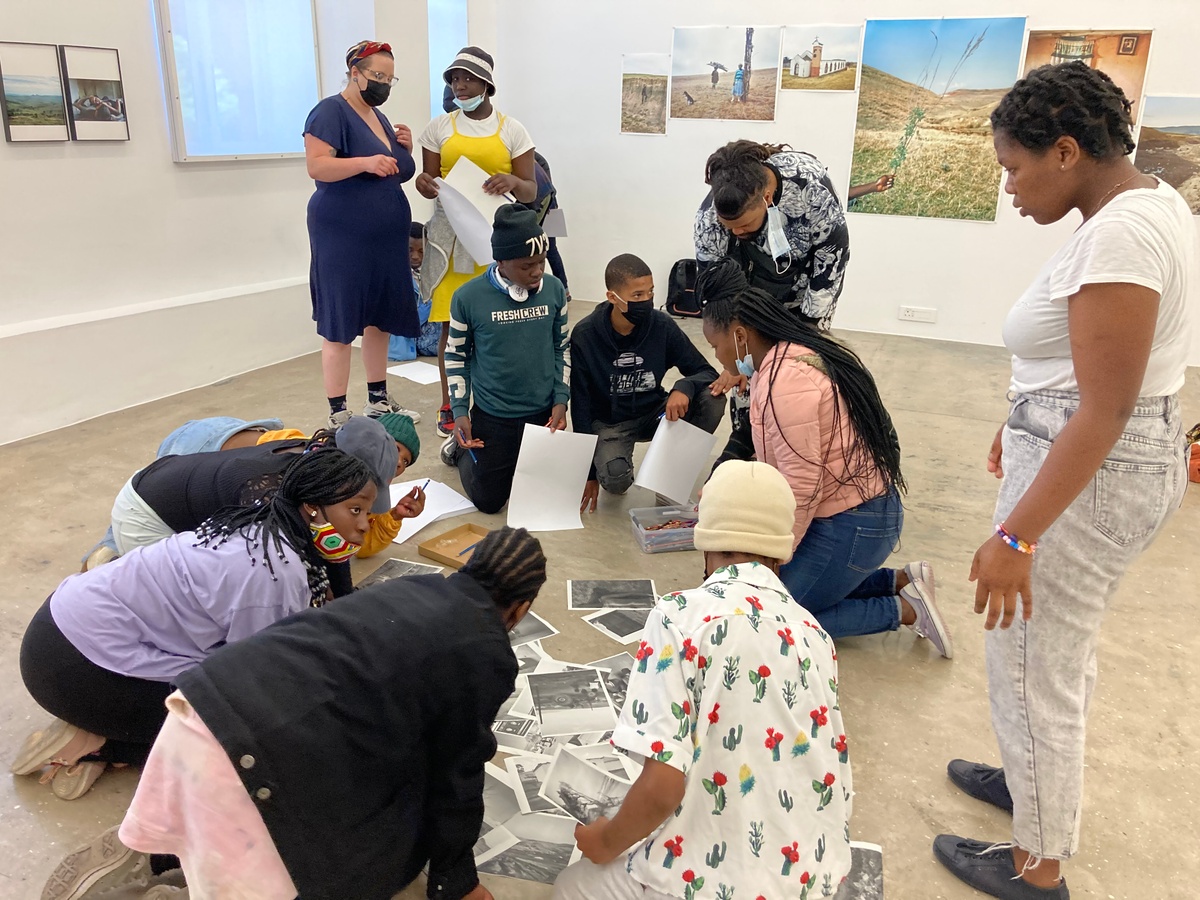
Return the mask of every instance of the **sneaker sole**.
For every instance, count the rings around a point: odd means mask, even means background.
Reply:
[[[10,772],[15,775],[29,775],[48,765],[56,753],[70,743],[78,732],[78,728],[61,720],[56,720],[44,729],[29,735],[10,768]]]
[[[938,637],[942,647],[942,656],[947,659],[953,659],[953,644],[951,634],[942,617],[931,592],[921,598],[930,621]],[[915,590],[918,583],[914,582],[913,586]],[[920,590],[916,589],[919,597]],[[927,635],[925,639],[930,639]]]
[[[89,868],[83,868],[96,848],[95,843],[79,849],[68,855],[53,872],[41,896],[41,900],[78,900],[86,895],[90,890],[132,858],[135,852],[121,843],[114,828],[102,835],[98,841],[102,861],[99,865]],[[114,888],[120,885],[112,884]]]

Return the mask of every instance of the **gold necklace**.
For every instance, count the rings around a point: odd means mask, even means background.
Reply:
[[[1115,185],[1103,196],[1093,211],[1088,217],[1089,219],[1097,213],[1107,200],[1111,198],[1118,189],[1142,174],[1140,171],[1135,171],[1134,174]]]

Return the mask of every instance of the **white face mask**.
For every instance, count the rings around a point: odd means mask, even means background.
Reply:
[[[768,204],[766,213],[767,225],[767,236],[768,246],[773,259],[777,260],[790,256],[790,247],[784,229],[785,218],[777,206]]]

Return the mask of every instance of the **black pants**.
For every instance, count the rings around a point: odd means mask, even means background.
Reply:
[[[464,449],[459,453],[457,463],[462,485],[467,496],[480,511],[489,514],[498,512],[509,500],[525,424],[546,427],[552,413],[550,409],[522,418],[503,418],[491,415],[474,405],[470,414],[473,437],[482,440],[486,446],[474,450],[475,458]]]
[[[48,598],[27,627],[20,650],[20,669],[25,686],[35,701],[50,714],[82,729],[107,738],[105,745],[88,759],[137,765],[143,764],[166,717],[165,701],[173,689],[170,684],[120,675],[92,663],[64,636],[53,619]]]

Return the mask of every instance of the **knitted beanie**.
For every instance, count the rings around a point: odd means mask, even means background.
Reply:
[[[412,455],[412,462],[415,463],[419,455],[420,449],[420,440],[412,420],[409,416],[396,413],[388,413],[380,416],[377,420],[395,441],[408,448]]]
[[[498,261],[510,260],[528,257],[548,252],[550,242],[538,222],[537,215],[534,211],[518,204],[508,204],[498,208],[495,214],[491,239],[493,258]]]
[[[791,488],[782,474],[766,463],[733,460],[719,466],[703,489],[697,524],[694,531],[694,545],[697,550],[749,553],[786,562],[792,555],[794,542],[793,531],[796,502]]]

